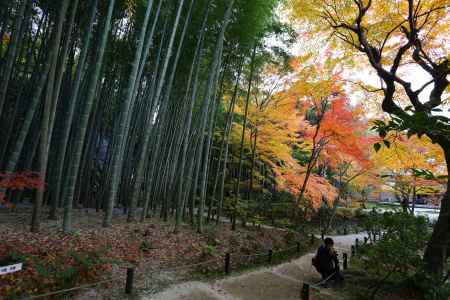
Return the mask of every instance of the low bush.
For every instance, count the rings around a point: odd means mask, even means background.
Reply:
[[[440,280],[431,278],[424,271],[422,257],[423,251],[429,238],[429,223],[426,218],[414,216],[410,214],[401,212],[386,212],[381,214],[374,211],[365,217],[364,222],[365,227],[371,237],[372,241],[374,237],[378,237],[375,243],[370,244],[361,248],[359,252],[360,253],[362,266],[375,280],[372,286],[371,299],[374,299],[376,294],[386,285],[408,288],[408,290],[414,290],[428,300],[448,299],[447,289],[442,285]]]
[[[44,259],[39,259],[35,257],[30,261],[26,257],[21,258],[26,262],[24,266],[25,271],[30,267],[30,263],[34,265],[36,275],[30,280],[22,285],[14,285],[13,282],[19,283],[20,279],[11,274],[11,281],[9,285],[6,289],[6,299],[19,299],[19,295],[36,294],[72,287],[83,282],[92,282],[98,279],[109,267],[111,261],[103,258],[105,255],[105,249],[85,252],[79,251],[71,251],[63,256],[55,256],[49,255]]]
[[[153,249],[154,249],[151,242],[147,240],[143,240],[139,246],[139,249],[143,252],[147,252]]]

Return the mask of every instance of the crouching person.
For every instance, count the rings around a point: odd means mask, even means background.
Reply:
[[[331,281],[338,283],[342,283],[344,279],[339,267],[339,261],[337,253],[334,248],[334,241],[330,238],[326,238],[323,245],[318,248],[316,256],[313,259],[313,264],[317,271],[321,274],[322,278],[321,282],[325,287]]]

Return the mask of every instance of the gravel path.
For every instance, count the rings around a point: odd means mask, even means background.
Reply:
[[[275,299],[282,300],[298,300],[302,283],[307,282],[312,283],[320,281],[320,276],[314,269],[311,264],[311,260],[315,253],[309,253],[297,259],[277,266],[266,268],[236,276],[231,276],[227,278],[208,283],[198,282],[189,282],[182,284],[176,285],[165,291],[150,297],[145,297],[141,300],[271,300]],[[341,253],[350,249],[356,238],[363,240],[365,234],[352,234],[354,235],[336,236],[330,236],[334,239],[337,250]],[[333,297],[333,290],[325,290],[321,289],[320,293],[328,296],[328,298]]]

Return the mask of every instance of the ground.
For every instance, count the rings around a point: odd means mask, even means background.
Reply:
[[[145,294],[150,294],[160,291],[174,283],[181,282],[194,278],[201,279],[213,277],[223,273],[223,257],[226,252],[232,252],[234,258],[233,265],[236,269],[261,262],[244,256],[262,252],[262,262],[265,262],[268,249],[279,250],[295,248],[296,242],[303,238],[289,231],[270,228],[239,227],[237,231],[231,231],[229,223],[218,226],[207,226],[204,234],[199,234],[188,225],[183,226],[178,234],[173,233],[173,223],[165,223],[156,218],[150,219],[143,223],[125,223],[126,217],[119,210],[114,218],[113,228],[101,228],[102,214],[91,210],[77,210],[74,219],[74,232],[69,235],[60,232],[61,220],[54,221],[46,220],[42,225],[42,233],[34,234],[29,232],[30,210],[21,209],[14,213],[0,211],[0,235],[2,239],[0,246],[0,257],[12,257],[25,263],[23,271],[0,277],[0,295],[8,294],[8,299],[26,295],[35,295],[112,278],[119,277],[121,284],[107,283],[96,289],[83,290],[79,299],[93,299],[90,295],[103,296],[107,299],[121,299],[123,280],[127,267],[136,267],[136,287]],[[305,245],[310,243],[302,240],[302,252]],[[284,258],[276,256],[277,262]],[[238,261],[236,257],[245,257]]]
[[[311,283],[316,283],[320,281],[320,276],[314,269],[311,264],[311,260],[315,253],[309,253],[299,258],[280,265],[268,268],[264,268],[248,273],[206,283],[202,282],[190,282],[176,285],[161,293],[148,297],[144,297],[143,300],[270,300],[274,299],[287,300],[298,300],[301,292],[301,288],[304,282]],[[331,237],[335,240],[337,250],[341,253],[350,251],[351,244],[354,244],[356,238],[363,240],[364,234],[354,234],[356,235],[338,236]],[[317,297],[323,297],[329,299],[340,299],[339,290],[315,288],[310,292]]]
[[[124,299],[157,300],[232,300],[299,299],[301,286],[305,282],[313,284],[321,280],[310,263],[316,245],[311,245],[309,237],[300,235],[291,231],[264,226],[260,228],[239,226],[237,231],[231,231],[229,224],[222,224],[218,227],[208,225],[204,234],[198,234],[188,225],[183,226],[178,234],[173,234],[173,224],[161,222],[157,217],[142,223],[126,223],[123,214],[115,215],[113,227],[105,229],[101,227],[102,214],[91,210],[78,210],[73,233],[69,236],[60,231],[61,220],[44,222],[41,234],[33,234],[28,231],[29,211],[24,210],[11,215],[0,214],[0,236],[4,237],[0,246],[0,257],[14,256],[26,263],[23,271],[0,278],[0,295],[8,295],[6,299],[21,299],[9,295],[34,295],[114,278],[114,282],[108,281],[94,287],[88,286],[71,295],[77,300]],[[360,273],[346,279],[347,285],[342,289],[312,289],[313,299],[350,299],[356,288],[368,288],[372,283],[363,270],[355,270]],[[362,234],[333,236],[339,253],[350,252],[350,246],[358,239],[363,240]],[[136,267],[135,296],[130,297],[124,294],[124,278],[127,267]],[[223,273],[225,252],[231,252],[232,275],[227,277]],[[274,250],[272,267],[267,267],[268,248]],[[296,250],[297,240],[301,245],[300,255]],[[405,299],[398,297],[391,299]]]

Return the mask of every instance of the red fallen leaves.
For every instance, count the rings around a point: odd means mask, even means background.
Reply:
[[[21,172],[19,173],[0,173],[0,204],[6,202],[5,196],[2,191],[9,190],[13,190],[34,189],[41,190],[45,188],[45,182],[40,178],[38,173],[32,172]]]
[[[93,228],[80,230],[70,236],[59,232],[45,232],[34,234],[26,231],[4,230],[0,229],[2,240],[0,244],[0,257],[13,253],[25,263],[23,271],[0,278],[0,296],[14,291],[21,296],[41,294],[49,291],[53,291],[70,286],[75,286],[87,283],[97,282],[110,275],[116,276],[124,274],[124,267],[132,265],[138,266],[139,272],[144,272],[150,269],[163,269],[193,264],[212,259],[218,259],[218,265],[206,266],[211,270],[220,268],[224,252],[232,252],[237,256],[245,254],[264,251],[266,246],[270,244],[275,249],[285,249],[289,240],[285,236],[284,232],[273,229],[231,231],[230,226],[225,225],[201,235],[187,227],[181,228],[178,234],[173,234],[173,226],[165,226],[158,223],[129,224],[119,223],[108,229]],[[45,265],[62,272],[70,268],[75,268],[79,275],[65,286],[54,277],[48,278],[38,272],[39,264]],[[86,268],[70,253],[75,253],[83,258],[98,256],[104,263],[95,264],[95,268]],[[145,241],[150,245],[149,250],[141,250],[140,246]],[[111,274],[112,270],[122,273],[118,274]],[[117,264],[120,268],[111,268]]]

